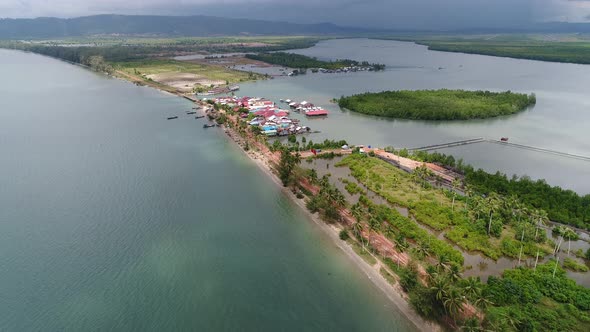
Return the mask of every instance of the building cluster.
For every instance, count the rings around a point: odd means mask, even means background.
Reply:
[[[272,101],[262,98],[242,97],[229,96],[214,98],[213,101],[217,104],[230,106],[237,112],[241,111],[240,116],[251,126],[256,126],[260,128],[262,133],[268,136],[283,136],[306,133],[310,131],[309,127],[300,125],[300,120],[289,118],[290,110],[281,109]]]

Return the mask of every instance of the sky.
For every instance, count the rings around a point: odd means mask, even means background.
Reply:
[[[329,22],[345,26],[418,29],[445,29],[483,27],[506,27],[546,21],[590,22],[590,0],[0,0],[0,18],[28,18],[45,16],[60,17],[71,17],[101,14],[144,14],[167,15],[209,15],[225,17],[260,19],[306,23]]]

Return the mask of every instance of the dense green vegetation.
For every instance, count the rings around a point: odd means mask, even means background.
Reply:
[[[545,35],[530,35],[507,34],[501,35],[470,36],[466,35],[414,36],[385,37],[380,39],[391,39],[407,41],[413,41],[426,46],[431,50],[495,56],[525,59],[555,62],[590,64],[590,41],[582,34],[569,34],[553,35],[549,38]]]
[[[445,237],[463,249],[469,251],[478,251],[493,259],[497,259],[503,256],[514,258],[534,257],[538,254],[542,257],[552,252],[552,246],[547,240],[545,233],[537,228],[547,221],[545,212],[525,209],[515,197],[504,197],[494,193],[484,197],[472,193],[468,196],[458,195],[454,192],[438,189],[432,185],[436,180],[426,167],[418,167],[411,175],[380,159],[358,154],[351,154],[335,165],[349,167],[353,177],[393,205],[407,208],[414,219],[438,231],[446,231]],[[413,220],[406,218],[403,227],[405,236],[413,239],[414,228],[419,228]],[[457,189],[463,185],[456,183]]]
[[[331,70],[336,70],[348,67],[359,67],[368,68],[371,70],[382,70],[386,67],[381,64],[371,64],[365,61],[361,62],[346,59],[333,61],[323,61],[316,58],[298,54],[281,52],[275,52],[271,53],[246,54],[247,58],[273,64],[293,68],[301,68],[305,69],[316,68],[321,68]]]
[[[532,256],[547,247],[539,244],[546,241],[544,233],[537,230],[542,215],[528,220],[526,210],[515,200],[503,199],[494,193],[485,198],[476,195],[458,196],[449,191],[433,187],[427,171],[421,170],[408,174],[377,158],[355,153],[342,159],[336,166],[347,166],[358,181],[396,205],[408,206],[412,216],[406,217],[388,205],[376,204],[362,192],[357,203],[348,202],[330,181],[329,175],[319,179],[314,169],[299,170],[294,172],[319,188],[319,193],[306,192],[308,210],[318,212],[328,222],[342,222],[340,210],[347,207],[355,223],[346,222],[338,234],[369,264],[374,265],[380,257],[387,268],[381,267],[380,271],[390,283],[398,283],[408,294],[410,304],[425,318],[442,322],[449,328],[470,331],[552,331],[557,330],[584,331],[590,322],[590,290],[580,286],[566,277],[564,269],[554,261],[544,264],[507,270],[500,276],[490,277],[488,283],[483,283],[477,278],[462,278],[463,255],[445,240],[441,240],[427,230],[420,227],[413,217],[430,225],[439,225],[441,229],[469,228],[460,237],[500,252],[511,257]],[[393,243],[397,252],[409,254],[409,261],[404,263],[392,256],[382,256],[377,238],[369,233],[382,235]],[[358,193],[361,187],[352,181],[342,179],[350,193]],[[569,238],[570,229],[562,228],[558,232],[564,238]],[[565,263],[564,268],[572,268],[572,260]],[[294,148],[284,146],[282,152]]]
[[[504,271],[502,278],[490,277],[483,292],[493,303],[487,310],[485,325],[495,330],[514,331],[586,331],[590,323],[590,290],[578,285],[572,280],[567,278],[565,271],[553,262],[549,262],[534,269],[526,268],[520,268]]]
[[[567,224],[590,230],[590,195],[581,196],[570,190],[566,190],[556,186],[551,186],[543,180],[534,181],[525,176],[520,178],[515,176],[510,178],[499,172],[492,174],[488,173],[481,169],[475,170],[472,166],[463,164],[462,160],[456,160],[451,156],[438,153],[429,153],[421,151],[416,151],[412,154],[404,150],[394,152],[405,157],[409,157],[416,160],[437,163],[453,168],[464,174],[466,183],[472,191],[487,195],[494,193],[506,196],[518,196],[520,201],[530,208],[541,209],[547,212],[549,219],[556,222]]]
[[[339,106],[355,112],[373,115],[398,118],[420,120],[462,120],[478,118],[486,118],[512,114],[523,110],[537,101],[534,94],[529,95],[509,92],[502,92],[453,90],[441,89],[442,90],[392,91],[387,91],[376,93],[366,93],[340,98]]]
[[[98,57],[109,65],[116,63],[155,61],[164,56],[173,56],[181,54],[201,52],[206,53],[260,51],[272,51],[299,48],[311,47],[321,39],[310,37],[267,37],[253,38],[245,37],[241,38],[227,37],[225,38],[159,38],[111,39],[107,38],[99,39],[80,39],[60,41],[40,41],[36,42],[0,41],[0,48],[14,49],[41,54],[80,64],[91,65],[91,59]]]

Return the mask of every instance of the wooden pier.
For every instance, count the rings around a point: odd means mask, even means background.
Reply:
[[[590,157],[569,153],[548,149],[542,148],[526,145],[514,143],[506,142],[505,141],[488,139],[487,141],[489,142],[507,146],[539,152],[565,157],[586,161],[590,161]]]
[[[476,138],[446,143],[431,145],[408,149],[410,151],[429,151],[460,146],[478,143],[487,142],[503,145],[516,148],[525,149],[531,151],[539,152],[564,157],[590,162],[590,156],[586,156],[554,150],[532,146],[504,141],[495,139],[487,139],[480,137]]]
[[[434,150],[459,146],[472,144],[484,142],[487,141],[483,138],[481,137],[479,138],[469,139],[447,143],[432,145],[415,148],[409,149],[407,150],[414,151],[429,151]]]

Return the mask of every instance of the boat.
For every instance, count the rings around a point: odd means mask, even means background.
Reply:
[[[510,139],[507,137],[501,137],[500,141],[502,142],[506,142]]]
[[[213,124],[205,124],[204,123],[203,128],[208,128],[215,127],[215,125]]]
[[[198,119],[206,117],[203,115],[201,116],[196,116],[195,119]]]
[[[196,112],[192,111],[193,112],[188,112],[186,113],[187,115],[196,114]]]
[[[327,116],[329,112],[323,109],[319,108],[318,109],[314,109],[306,111],[305,114],[307,116]]]
[[[179,117],[177,116],[170,116],[172,117],[168,117],[167,120],[177,119]]]

